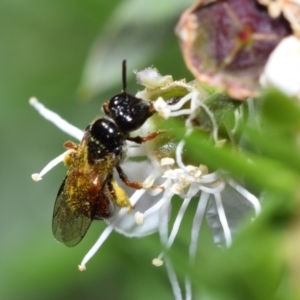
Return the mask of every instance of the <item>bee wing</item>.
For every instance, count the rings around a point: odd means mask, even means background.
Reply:
[[[77,245],[85,235],[92,221],[92,211],[78,202],[74,202],[74,199],[71,200],[69,194],[65,191],[65,187],[67,176],[61,186],[59,190],[57,198],[55,203],[53,215],[52,226],[53,233],[56,239],[61,242],[70,247]]]
[[[114,210],[114,206],[106,190],[107,190],[105,182],[100,180],[100,176],[91,176],[97,183],[88,189],[74,187],[78,174],[70,172],[65,178],[58,192],[57,198],[55,203],[52,222],[52,228],[55,238],[67,246],[72,247],[78,244],[82,240],[91,224],[92,220],[96,219],[100,220],[109,218],[112,214]],[[97,177],[99,180],[94,179]]]

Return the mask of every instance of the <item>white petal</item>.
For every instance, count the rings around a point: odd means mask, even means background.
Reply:
[[[271,54],[265,67],[264,72],[260,80],[263,87],[272,86],[277,88],[286,94],[290,96],[300,96],[300,42],[295,36],[291,36],[283,39]]]
[[[227,220],[231,233],[236,233],[239,225],[245,219],[247,215],[254,212],[253,207],[249,201],[242,195],[229,185],[227,185],[221,193],[222,202],[225,212]],[[214,197],[215,196],[211,195],[209,200],[207,209],[206,214],[206,219],[209,226],[212,231],[214,238],[215,243],[221,245],[225,243],[225,237],[224,232],[217,210]]]

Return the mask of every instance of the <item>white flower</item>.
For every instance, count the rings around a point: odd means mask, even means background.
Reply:
[[[144,178],[144,189],[139,190],[125,189],[130,195],[130,203],[135,206],[134,212],[129,214],[125,208],[119,210],[107,221],[107,226],[97,241],[83,259],[79,267],[80,271],[85,270],[86,264],[102,245],[110,234],[115,230],[129,237],[142,237],[154,232],[159,231],[161,241],[163,245],[163,251],[151,262],[156,266],[160,266],[165,262],[176,300],[182,298],[179,284],[171,262],[166,255],[167,250],[171,248],[178,232],[185,213],[189,205],[193,200],[198,202],[193,221],[189,251],[191,262],[195,257],[198,244],[198,239],[202,222],[205,216],[213,232],[216,244],[230,246],[232,242],[232,234],[242,217],[252,209],[257,216],[260,210],[260,205],[257,198],[236,182],[220,171],[210,173],[205,165],[196,166],[183,164],[182,153],[185,143],[184,139],[177,144],[174,157],[158,157],[154,150],[156,141],[150,141],[140,145],[128,141],[128,157],[139,156],[147,156],[146,160],[142,162],[134,162],[127,160],[122,166],[125,171],[130,169],[130,177]],[[204,109],[211,121],[213,127],[212,137],[216,144],[220,142],[218,138],[218,128],[214,116],[207,106],[202,103],[203,91],[181,82],[168,82],[168,85],[177,85],[186,88],[187,94],[175,104],[169,105],[160,97],[153,105],[163,117],[186,116],[186,136],[192,132],[192,121],[199,108]],[[46,118],[78,140],[82,138],[83,132],[68,123],[46,108],[35,99],[31,99],[30,104],[35,108]],[[182,204],[177,214],[169,234],[169,222],[173,195],[179,195],[182,199]],[[65,152],[52,161],[38,174],[34,174],[33,178],[38,181],[53,167],[64,159]],[[150,118],[139,131],[139,135],[144,136],[155,127]],[[190,283],[187,276],[186,285],[186,292],[187,296],[191,294]],[[154,182],[164,187],[164,189],[148,189]]]
[[[159,72],[154,68],[149,67],[141,71],[135,71],[136,76],[137,80],[138,83],[148,88],[152,88],[161,87],[165,86],[170,83],[173,82],[172,76],[169,75],[165,76],[161,76]]]
[[[272,86],[277,88],[287,95],[290,96],[295,96],[300,98],[300,40],[294,36],[290,36],[283,39],[271,54],[265,67],[264,72],[261,77],[260,80],[261,85],[265,87]]]

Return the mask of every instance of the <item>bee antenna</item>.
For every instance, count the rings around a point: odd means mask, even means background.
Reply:
[[[123,89],[123,93],[126,93],[127,84],[126,80],[127,82],[126,73],[126,60],[123,60],[122,65],[122,77]]]

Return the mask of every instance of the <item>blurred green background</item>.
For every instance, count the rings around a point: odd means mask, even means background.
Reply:
[[[128,58],[129,89],[133,93],[137,92],[132,70],[154,65],[164,74],[170,74],[178,78],[189,76],[183,62],[173,29],[180,14],[192,1],[183,1],[174,5],[173,0],[166,0],[163,4],[158,1],[108,1],[93,0],[68,2],[55,0],[2,0],[0,6],[0,113],[1,131],[0,248],[0,299],[153,299],[153,291],[165,299],[173,299],[165,268],[153,268],[150,261],[161,251],[159,238],[156,234],[145,239],[128,239],[114,232],[90,263],[85,273],[78,272],[77,267],[84,255],[106,226],[101,221],[93,224],[86,237],[77,247],[70,249],[56,242],[51,231],[52,210],[57,192],[66,171],[63,165],[59,166],[38,183],[32,182],[30,174],[39,171],[51,159],[63,151],[63,143],[70,138],[41,117],[28,103],[30,97],[35,96],[48,107],[79,128],[83,128],[100,113],[101,103],[121,90],[121,59]],[[102,63],[109,60],[109,65],[99,66],[98,72],[103,79],[103,93],[89,92],[94,95],[88,99],[79,87],[82,79],[85,64],[92,45],[106,31],[107,53],[102,54]],[[141,41],[134,38],[135,34],[130,27],[122,36],[123,40],[115,34],[122,26],[112,17],[118,8],[124,17],[136,22],[144,16],[153,21],[152,34],[159,34],[165,23],[164,36],[147,41],[147,36]],[[126,40],[135,46],[128,56]],[[166,16],[159,16],[159,24],[157,20],[157,11],[164,11]],[[116,30],[110,34],[110,24],[116,23]],[[104,86],[106,74],[110,74],[109,84]],[[123,14],[120,4],[129,7]],[[142,53],[146,46],[148,52]],[[101,79],[98,92],[101,91]],[[139,60],[134,59],[135,53]]]

